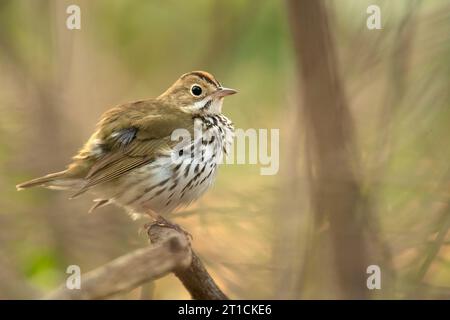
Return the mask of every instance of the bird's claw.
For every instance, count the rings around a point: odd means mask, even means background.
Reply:
[[[170,228],[179,232],[185,235],[188,239],[192,241],[193,237],[190,233],[183,229],[180,225],[172,223],[165,219],[161,218],[152,222],[146,223],[144,226],[144,230],[149,231],[152,226],[156,225],[162,227]]]

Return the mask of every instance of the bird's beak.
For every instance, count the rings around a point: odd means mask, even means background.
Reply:
[[[229,88],[225,88],[221,87],[211,95],[215,98],[221,98],[230,95],[236,94],[239,91]]]

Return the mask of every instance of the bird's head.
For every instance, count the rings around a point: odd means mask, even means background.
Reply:
[[[211,113],[216,114],[221,113],[223,97],[237,93],[237,90],[222,87],[220,83],[209,73],[202,71],[193,71],[182,75],[166,92],[157,98],[171,105],[173,105],[188,112],[197,113]]]

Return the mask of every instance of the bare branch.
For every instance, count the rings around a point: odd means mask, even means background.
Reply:
[[[70,290],[64,284],[45,298],[48,299],[100,299],[107,298],[119,293],[128,291],[141,285],[146,282],[160,278],[172,272],[181,280],[194,299],[227,299],[210,276],[195,253],[191,249],[190,244],[185,235],[173,229],[155,225],[150,227],[148,234],[152,243],[150,247],[137,250],[131,253],[118,258],[82,276],[80,289]]]
[[[81,280],[81,289],[69,290],[64,284],[58,289],[47,297],[49,299],[99,299],[106,298],[118,293],[130,290],[148,281],[159,278],[171,272],[175,269],[189,266],[191,259],[191,253],[190,246],[186,238],[178,232],[172,229],[166,228],[159,228],[151,231],[158,233],[159,241],[148,248],[139,249],[131,253],[118,258],[105,265],[85,274]]]
[[[220,289],[209,274],[199,258],[193,250],[191,250],[191,262],[188,268],[178,268],[174,270],[174,274],[178,277],[185,287],[190,292],[192,299],[203,300],[224,300],[228,298]],[[155,228],[161,228],[157,226],[153,226],[149,231],[149,237],[152,242],[157,242],[160,233],[152,231]]]
[[[175,275],[179,278],[186,288],[190,293],[192,298],[198,300],[227,300],[228,298],[219,288],[209,274],[196,254],[192,251],[192,261],[190,266],[186,269],[180,269],[175,271]]]

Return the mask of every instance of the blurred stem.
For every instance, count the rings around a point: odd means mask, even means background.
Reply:
[[[380,114],[377,144],[374,160],[374,168],[368,182],[368,201],[374,209],[378,203],[377,196],[382,186],[380,182],[386,170],[386,166],[391,158],[392,134],[392,128],[393,122],[399,110],[407,89],[406,84],[409,69],[416,24],[416,12],[420,4],[420,1],[415,0],[408,3],[406,12],[397,29],[395,35],[388,67],[388,90]],[[379,243],[379,246],[383,260],[384,275],[388,297],[394,295],[396,273],[393,266],[391,250],[388,245],[380,236],[381,230],[378,223],[374,221],[368,224],[373,241]]]
[[[420,283],[424,278],[428,271],[433,261],[436,257],[445,241],[447,233],[450,228],[450,206],[447,204],[446,210],[444,211],[443,216],[441,223],[441,227],[437,235],[435,240],[433,242],[428,248],[426,257],[419,270],[416,276],[415,281],[416,284]]]
[[[388,78],[388,89],[381,113],[380,112],[378,147],[378,152],[375,153],[376,157],[375,164],[380,168],[372,174],[376,180],[386,168],[379,163],[387,163],[390,156],[390,149],[391,143],[390,138],[392,130],[391,127],[405,95],[406,91],[406,84],[409,69],[414,36],[416,29],[416,17],[415,13],[420,3],[419,1],[411,1],[408,6],[407,11],[397,29],[392,50],[387,72]]]
[[[359,167],[358,154],[356,148],[354,126],[343,85],[338,68],[338,63],[325,7],[323,1],[298,0],[288,0],[288,10],[299,74],[302,81],[303,102],[302,109],[306,132],[306,141],[307,163],[311,193],[310,198],[315,219],[315,235],[324,227],[325,220],[329,221],[328,233],[329,233],[337,277],[340,297],[361,299],[368,298],[368,291],[366,285],[366,268],[370,264],[364,232],[367,216],[371,213],[361,194],[361,187],[357,171]],[[318,279],[328,272],[321,263],[316,265],[313,271]],[[326,234],[321,232],[321,237]]]

